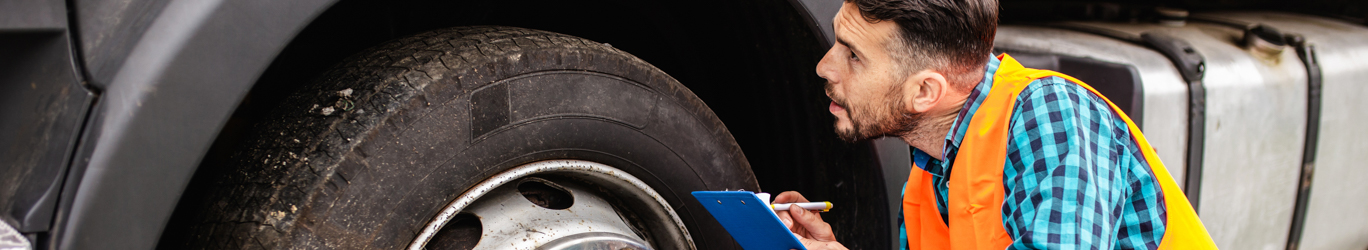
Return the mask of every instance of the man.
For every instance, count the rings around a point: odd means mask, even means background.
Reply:
[[[832,100],[828,110],[836,117],[836,134],[848,141],[895,135],[913,147],[914,168],[905,187],[900,221],[901,249],[1212,249],[1216,248],[1189,204],[1138,129],[1107,100],[1078,80],[1053,72],[1023,68],[1007,55],[996,57],[990,55],[996,28],[998,7],[995,0],[846,0],[833,22],[837,42],[817,65],[817,73],[828,81],[825,91]],[[845,249],[818,214],[799,209],[778,213],[782,219],[809,249]],[[788,191],[776,197],[775,203],[807,202],[799,193]]]

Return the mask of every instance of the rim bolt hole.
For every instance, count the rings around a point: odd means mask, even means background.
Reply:
[[[568,208],[572,206],[574,202],[573,196],[566,190],[540,179],[535,179],[519,183],[517,190],[530,202],[544,208],[560,210]]]
[[[482,237],[482,225],[478,217],[471,214],[463,213],[457,215],[432,238],[427,245],[427,249],[469,250],[474,248],[479,242]]]

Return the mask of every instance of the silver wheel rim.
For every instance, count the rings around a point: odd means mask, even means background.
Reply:
[[[640,180],[622,170],[600,163],[578,160],[548,160],[523,165],[507,170],[475,185],[452,201],[426,225],[409,246],[409,250],[421,250],[455,217],[465,211],[472,209],[472,205],[480,205],[489,194],[495,193],[506,197],[506,190],[519,183],[527,181],[525,178],[535,175],[549,175],[571,177],[590,182],[605,189],[620,190],[614,195],[642,203],[646,216],[669,221],[665,226],[655,227],[657,232],[648,232],[653,235],[651,244],[657,244],[656,248],[673,249],[695,249],[692,238],[675,211],[662,196]],[[561,248],[552,245],[564,246],[568,239],[578,239],[574,242],[585,242],[581,239],[609,239],[624,242],[641,238],[634,234],[611,230],[580,233],[538,240],[544,247]],[[573,193],[588,194],[574,185],[563,186]],[[588,199],[591,204],[602,203],[601,198]],[[618,237],[603,237],[603,235],[616,233]],[[576,200],[580,200],[581,195],[576,194]],[[484,243],[484,236],[479,244]]]

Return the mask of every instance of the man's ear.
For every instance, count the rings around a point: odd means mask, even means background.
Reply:
[[[938,105],[947,95],[950,88],[949,84],[945,76],[939,72],[928,69],[914,74],[906,79],[903,83],[903,98],[906,111],[917,113],[924,113],[929,111]]]

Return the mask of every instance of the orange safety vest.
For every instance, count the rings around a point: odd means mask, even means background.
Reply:
[[[1050,76],[1058,76],[1084,87],[1107,102],[1127,124],[1146,161],[1161,186],[1167,211],[1166,231],[1161,240],[1159,249],[1217,249],[1214,243],[1188,201],[1137,126],[1116,106],[1091,87],[1074,78],[1057,72],[1025,68],[1010,56],[1004,54],[998,57],[1001,61],[991,90],[970,121],[950,175],[948,201],[949,226],[941,219],[934,194],[931,173],[924,171],[914,171],[910,174],[903,198],[903,209],[909,249],[952,249],[959,250],[982,249],[1003,250],[1013,242],[1004,227],[1001,210],[1005,195],[1003,178],[1009,122],[1018,94],[1034,80]]]

